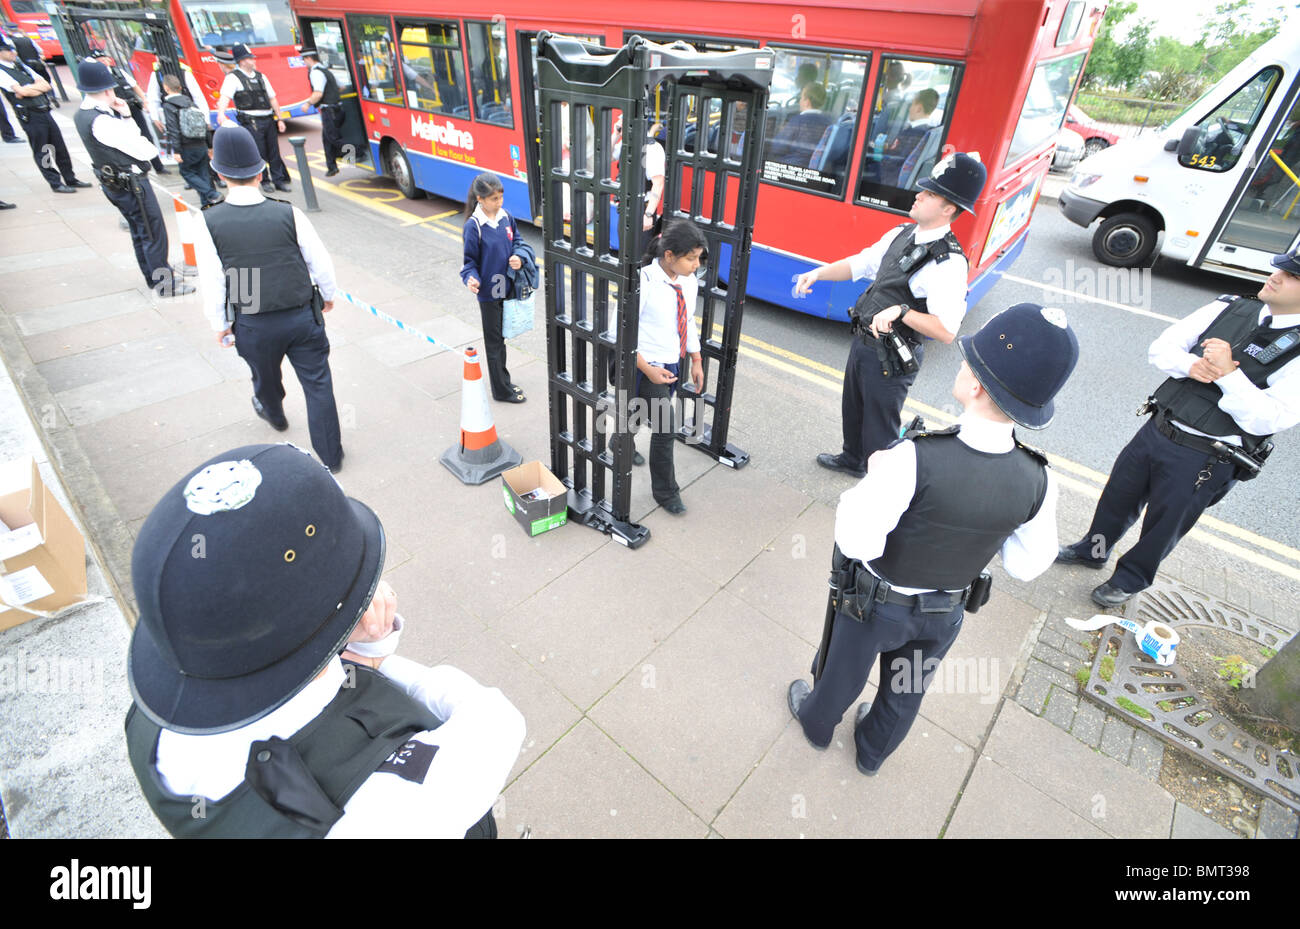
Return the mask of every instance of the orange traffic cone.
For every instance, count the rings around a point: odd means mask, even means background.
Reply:
[[[188,205],[179,196],[173,195],[174,206],[178,230],[182,243],[184,258],[184,266],[178,269],[188,276],[197,273],[197,263],[192,223],[192,219]]]
[[[465,353],[463,384],[460,441],[446,450],[441,457],[442,463],[466,484],[478,485],[522,463],[522,457],[507,444],[499,440],[489,406],[486,388],[483,382],[479,359],[474,348],[469,346]]]

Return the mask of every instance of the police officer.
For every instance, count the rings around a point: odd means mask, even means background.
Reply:
[[[392,589],[380,579],[385,559],[384,528],[373,510],[345,494],[325,469],[296,447],[286,444],[244,446],[213,457],[167,491],[142,526],[133,550],[132,575],[140,616],[130,643],[127,673],[134,702],[126,718],[127,753],[144,795],[161,822],[175,837],[496,837],[491,808],[517,758],[525,733],[524,718],[502,693],[445,664],[430,668],[394,654],[402,626]]]
[[[255,55],[243,44],[234,44],[230,53],[236,66],[227,75],[221,86],[217,109],[221,125],[235,125],[225,114],[232,101],[236,110],[237,123],[250,132],[267,167],[262,177],[262,190],[268,194],[274,190],[291,191],[288,173],[279,151],[278,133],[285,132],[285,122],[277,116],[279,108],[275,93],[268,79],[254,68]]]
[[[147,174],[150,160],[158,155],[158,148],[142,134],[130,118],[129,106],[114,94],[118,82],[103,63],[88,59],[78,68],[78,86],[83,95],[82,104],[74,118],[74,123],[91,159],[94,172],[106,197],[120,211],[130,230],[135,257],[150,289],[160,296],[167,297],[193,292],[195,287],[176,275],[168,263],[168,237],[164,220]]]
[[[97,49],[90,52],[88,58],[97,60],[106,67],[116,81],[115,92],[117,98],[126,102],[129,108],[130,116],[145,139],[153,141],[144,115],[145,103],[142,90],[129,70],[119,65],[103,50]],[[150,162],[156,174],[164,175],[169,173],[157,154]]]
[[[1254,299],[1226,294],[1170,327],[1149,346],[1148,361],[1168,376],[1142,410],[1154,414],[1118,456],[1084,539],[1060,549],[1057,562],[1102,569],[1119,538],[1133,525],[1145,503],[1146,513],[1138,542],[1118,560],[1112,577],[1092,591],[1092,601],[1104,607],[1118,606],[1152,584],[1160,564],[1208,508],[1223,498],[1237,481],[1253,478],[1271,449],[1271,435],[1300,423],[1300,251],[1273,257],[1275,269]]]
[[[19,60],[39,77],[52,84],[54,79],[36,44],[23,32],[21,27],[16,24],[7,24],[6,34],[18,53]],[[51,104],[57,108],[62,107],[53,88],[48,94]]]
[[[322,141],[327,167],[326,177],[338,175],[337,157],[341,154],[341,139],[340,128],[343,118],[340,93],[337,80],[329,69],[321,62],[318,50],[310,45],[301,48],[301,56],[310,62],[309,79],[312,91],[308,102],[319,109],[322,129]]]
[[[930,178],[923,179],[910,212],[916,224],[899,226],[857,255],[808,271],[797,279],[796,295],[806,295],[816,281],[841,281],[874,277],[873,283],[852,309],[854,339],[845,371],[842,398],[843,448],[839,454],[818,454],[817,464],[861,478],[869,456],[898,437],[902,407],[924,355],[922,336],[952,342],[966,311],[967,262],[949,224],[960,211],[972,212],[988,175],[977,153],[956,153],[937,163]]]
[[[74,193],[76,188],[90,188],[90,184],[77,178],[60,130],[50,115],[50,84],[18,60],[17,50],[6,37],[0,36],[0,86],[24,129],[36,164],[55,193]]]
[[[322,314],[332,309],[335,289],[333,263],[307,217],[288,202],[264,198],[256,184],[265,165],[249,132],[239,125],[219,128],[214,137],[213,167],[229,186],[225,202],[205,207],[195,239],[200,283],[209,320],[223,345],[233,344],[251,370],[254,394],[251,402],[258,416],[281,432],[289,427],[283,411],[282,361],[288,357],[304,390],[312,446],[320,459],[333,473],[341,469],[344,456],[328,358],[330,349]]]
[[[821,646],[814,661],[814,687],[799,679],[789,686],[788,705],[813,747],[823,750],[830,744],[835,726],[866,684],[873,662],[880,655],[880,682],[875,703],[859,706],[854,731],[858,770],[871,776],[904,739],[918,712],[930,676],[960,632],[964,607],[973,612],[987,597],[987,587],[976,580],[998,550],[1011,576],[1028,581],[1046,569],[1054,558],[1056,484],[1042,454],[1018,443],[1012,423],[1035,429],[1047,426],[1054,415],[1053,399],[1076,365],[1079,346],[1062,310],[1021,303],[995,316],[977,334],[959,340],[964,361],[951,391],[965,410],[954,427],[934,432],[914,431],[872,456],[865,480],[842,495],[836,514],[834,590]]]

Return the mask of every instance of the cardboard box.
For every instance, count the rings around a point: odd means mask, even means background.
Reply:
[[[502,486],[505,505],[531,537],[567,523],[567,487],[538,461],[531,461],[502,473]]]
[[[36,461],[30,457],[0,464],[0,566],[0,631],[33,619],[32,611],[53,612],[83,600],[87,590],[84,538],[70,517],[42,481]]]

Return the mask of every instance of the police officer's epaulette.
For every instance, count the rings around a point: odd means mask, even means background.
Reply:
[[[1023,443],[1013,432],[1013,440],[1017,448],[1026,452],[1045,466],[1050,465],[1047,455],[1043,449]]]
[[[1222,302],[1230,304],[1241,298],[1239,295],[1229,294],[1222,294],[1216,298],[1216,302]]]
[[[918,439],[945,436],[954,436],[960,433],[960,424],[954,424],[942,429],[927,428],[923,426],[906,430],[902,437],[904,439],[910,439],[914,441]]]

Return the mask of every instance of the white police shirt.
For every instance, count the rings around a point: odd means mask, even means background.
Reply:
[[[699,280],[693,275],[680,275],[670,281],[659,260],[655,259],[640,271],[640,308],[637,351],[648,362],[675,364],[680,360],[680,339],[677,323],[678,305],[673,283],[681,288],[687,311],[687,354],[700,352],[700,338],[695,318]]]
[[[226,101],[228,106],[233,106],[233,96],[245,88],[233,71],[226,74],[220,89],[220,98]],[[269,100],[276,100],[276,95],[268,77],[262,72],[261,78]],[[247,115],[260,117],[274,115],[274,110],[268,109],[258,109],[241,111]],[[221,107],[220,111],[224,117],[226,107]],[[226,125],[236,124],[227,119]],[[253,75],[244,75],[252,79]],[[255,69],[254,74],[258,73]]]
[[[384,659],[379,671],[445,722],[438,729],[413,735],[412,740],[437,748],[421,781],[381,770],[371,775],[344,805],[343,814],[327,834],[326,838],[460,838],[493,806],[519,754],[526,730],[523,716],[498,689],[481,686],[462,671],[445,665],[429,668],[395,654]],[[221,800],[243,781],[251,743],[276,736],[286,740],[325,710],[347,678],[341,661],[336,655],[321,676],[272,713],[241,729],[209,735],[186,735],[163,729],[158,740],[156,767],[166,788],[177,795]]]
[[[1218,407],[1230,415],[1244,432],[1254,435],[1271,435],[1300,423],[1300,358],[1293,359],[1267,376],[1265,389],[1257,388],[1239,368],[1213,382],[1223,391]],[[1191,353],[1201,335],[1231,301],[1216,300],[1170,326],[1150,345],[1148,361],[1169,377],[1188,378],[1191,365],[1200,357]],[[1300,324],[1300,314],[1272,315],[1270,327],[1274,329],[1292,328]],[[1190,434],[1206,435],[1175,420],[1174,424]],[[1267,304],[1260,309],[1259,321],[1273,314]],[[1235,436],[1223,436],[1221,441],[1240,446],[1240,439]]]
[[[143,135],[133,119],[116,114],[108,104],[100,103],[89,97],[85,97],[82,102],[80,108],[97,110],[108,118],[96,117],[91,124],[91,133],[96,140],[107,147],[115,149],[138,161],[150,161],[159,155],[158,147]]]
[[[909,277],[909,287],[916,297],[926,299],[929,313],[935,316],[950,333],[956,335],[966,312],[968,262],[965,257],[953,254],[943,261],[930,260]],[[887,248],[908,225],[889,230],[878,242],[859,253],[848,258],[853,280],[876,278]],[[950,230],[949,224],[930,230],[922,230],[913,226],[915,230],[915,243],[923,245],[943,238]]]
[[[914,442],[905,439],[890,448],[877,451],[869,457],[866,477],[842,494],[836,511],[835,540],[844,556],[858,559],[865,565],[884,554],[888,534],[894,529],[910,505],[916,489],[916,456]],[[1028,581],[1043,573],[1054,561],[1058,552],[1056,513],[1058,489],[1052,470],[1048,467],[1045,495],[1037,514],[1008,537],[1001,549],[1003,566],[1009,575],[1019,580]],[[977,451],[993,454],[1008,453],[1014,446],[1012,424],[995,422],[968,412],[960,416],[958,439]],[[903,595],[922,593],[922,589],[895,587]]]

